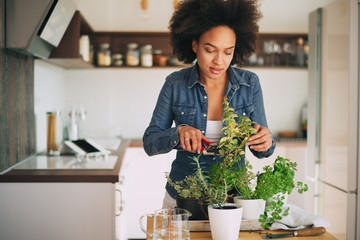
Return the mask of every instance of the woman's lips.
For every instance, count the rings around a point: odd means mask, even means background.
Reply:
[[[222,72],[222,69],[220,68],[211,68],[210,66],[210,71],[214,74],[218,74]]]

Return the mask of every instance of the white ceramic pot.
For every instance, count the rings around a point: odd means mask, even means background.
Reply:
[[[259,219],[260,215],[264,213],[265,209],[266,201],[262,199],[251,199],[247,200],[245,199],[241,199],[241,196],[238,196],[234,198],[234,203],[243,207],[242,219],[247,220]]]
[[[212,237],[213,240],[237,240],[239,235],[241,224],[242,215],[243,209],[242,207],[232,203],[228,203],[223,205],[225,209],[220,209],[216,208],[212,205],[208,207],[210,226]],[[227,209],[225,208],[229,206],[234,207],[233,209]]]

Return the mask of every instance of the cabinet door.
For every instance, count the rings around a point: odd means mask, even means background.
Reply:
[[[123,232],[119,235],[127,237],[124,239],[137,238],[146,238],[145,234],[140,229],[138,221],[141,215],[148,213],[152,213],[156,210],[162,208],[163,196],[164,198],[166,181],[165,172],[170,171],[172,161],[175,159],[176,150],[169,153],[150,157],[144,152],[143,148],[127,148],[124,158],[122,169],[120,174],[120,178],[123,178],[124,183],[121,189],[123,189],[123,212],[121,216],[123,225],[117,224],[117,231]]]
[[[92,240],[111,240],[115,239],[115,229],[114,184],[108,183],[0,183],[0,239],[14,240],[18,239],[37,240],[43,239],[62,240],[77,240],[81,239]]]

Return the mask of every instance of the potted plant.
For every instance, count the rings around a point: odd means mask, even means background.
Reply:
[[[196,173],[188,178],[197,183],[198,188],[191,188],[193,193],[198,192],[205,196],[208,204],[209,216],[210,219],[214,208],[220,211],[234,205],[228,204],[234,200],[238,200],[238,194],[243,199],[263,199],[258,201],[267,201],[266,208],[261,210],[259,219],[262,227],[266,228],[270,226],[272,222],[279,220],[288,214],[288,209],[283,210],[285,196],[278,193],[290,194],[295,187],[297,187],[300,193],[307,190],[307,186],[300,182],[295,186],[293,179],[296,169],[296,164],[285,158],[278,157],[273,165],[264,167],[264,172],[260,174],[256,175],[252,172],[252,167],[247,160],[242,166],[242,160],[245,156],[245,146],[250,136],[257,132],[252,126],[256,123],[245,117],[236,115],[225,97],[223,107],[223,128],[224,136],[219,139],[218,147],[219,153],[223,158],[222,162],[212,164],[208,173],[204,175],[199,162],[201,155],[192,158],[196,164]],[[240,228],[241,221],[239,224],[230,223]],[[173,185],[178,190],[186,190],[177,188]],[[212,229],[216,227],[211,226]]]
[[[208,219],[208,214],[206,198],[207,200],[207,189],[205,177],[202,172],[202,170],[199,161],[201,154],[196,158],[194,158],[194,164],[196,164],[196,171],[194,175],[186,176],[186,178],[180,181],[172,181],[169,176],[168,172],[165,173],[168,182],[178,193],[176,200],[177,207],[185,209],[192,213],[190,220],[204,220]]]
[[[254,123],[247,117],[238,116],[234,113],[234,109],[230,108],[229,103],[225,97],[223,105],[223,126],[222,130],[225,135],[219,139],[218,147],[219,153],[223,158],[222,162],[216,163],[211,165],[208,176],[208,206],[210,226],[213,239],[237,239],[240,231],[243,207],[232,203],[232,199],[236,193],[236,187],[244,180],[244,176],[242,172],[241,160],[245,155],[245,145],[248,140],[256,131],[253,127]],[[230,211],[228,208],[232,208]]]
[[[241,194],[241,196],[235,197],[235,201],[243,205],[248,204],[246,200],[254,200],[258,201],[258,207],[261,201],[261,209],[257,213],[257,218],[259,215],[259,221],[262,227],[267,228],[275,221],[281,220],[283,216],[288,216],[288,208],[284,209],[283,206],[286,200],[286,196],[292,192],[295,187],[300,194],[308,190],[308,186],[299,181],[295,186],[294,178],[297,164],[285,158],[278,156],[272,165],[268,165],[263,168],[263,172],[256,175],[251,171],[252,167],[247,160],[245,166],[242,170],[246,177],[244,182],[236,187]],[[251,217],[249,218],[253,219],[256,217]],[[266,207],[264,206],[266,200]]]
[[[284,194],[290,194],[296,186],[299,193],[307,191],[307,185],[299,181],[295,187],[294,178],[297,164],[287,159],[278,156],[273,165],[265,166],[263,173],[256,175],[252,172],[252,167],[248,161],[241,167],[241,160],[245,154],[245,145],[250,137],[257,132],[253,127],[255,123],[248,118],[236,115],[225,97],[223,109],[223,120],[224,126],[223,128],[224,136],[220,138],[218,147],[220,155],[224,158],[224,161],[217,164],[213,164],[210,169],[209,176],[210,183],[214,185],[226,185],[229,191],[228,198],[231,198],[238,194],[243,199],[249,199],[251,203],[259,208],[258,212],[254,211],[255,216],[259,217],[262,227],[267,228],[275,221],[282,219],[282,216],[288,215],[288,209],[283,210],[283,208],[285,198]],[[254,181],[256,184],[255,188],[251,187]],[[265,201],[267,202],[266,208]]]

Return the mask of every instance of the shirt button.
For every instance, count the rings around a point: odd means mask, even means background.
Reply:
[[[215,156],[214,158],[213,156],[213,160],[216,160]]]
[[[244,112],[243,115],[244,116],[247,114]]]
[[[204,96],[204,99],[207,99],[207,96]]]
[[[174,144],[177,144],[177,141],[174,141]]]
[[[201,131],[203,135],[205,132],[204,130]]]
[[[181,112],[181,115],[184,115],[184,112]]]
[[[206,117],[206,114],[203,114],[203,117]]]

